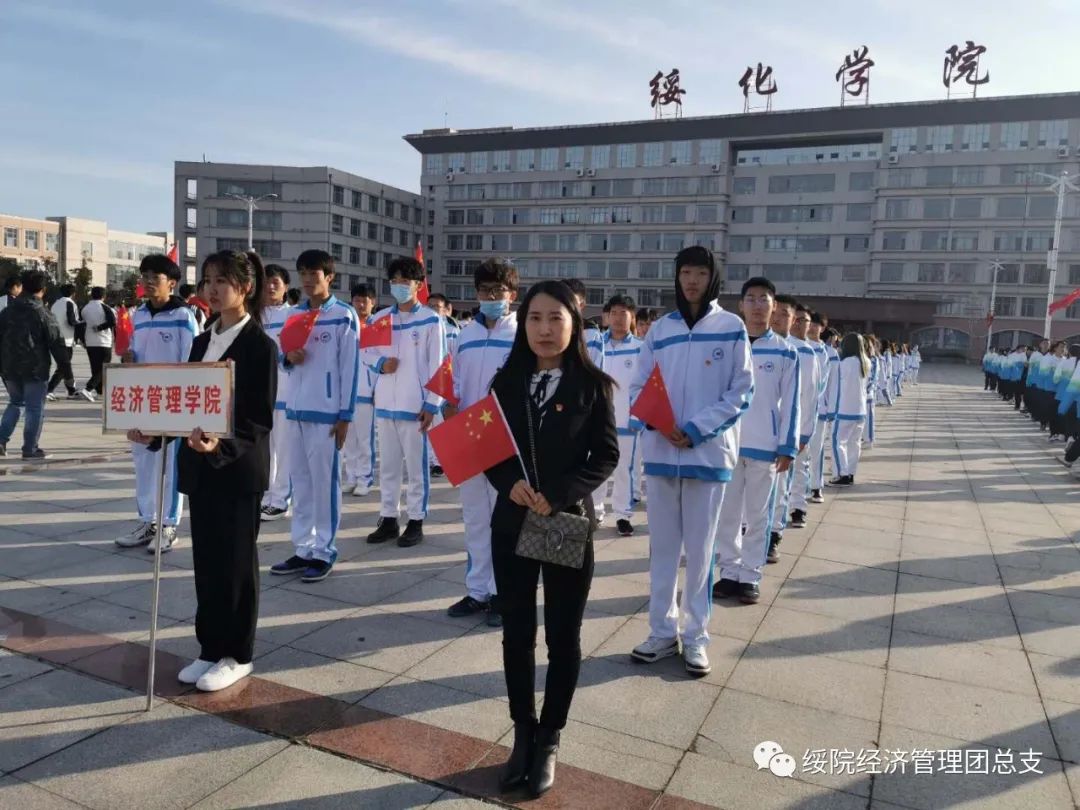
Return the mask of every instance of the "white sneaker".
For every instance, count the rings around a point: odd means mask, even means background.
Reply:
[[[182,669],[178,674],[178,681],[187,684],[194,684],[209,670],[214,666],[214,662],[201,659],[197,659]]]
[[[343,478],[341,482],[341,488],[343,492],[347,493],[354,489],[357,484],[356,482],[350,481]]]
[[[708,660],[705,645],[686,645],[683,649],[683,657],[686,670],[689,674],[699,677],[709,674],[712,670]]]
[[[357,483],[352,490],[352,495],[358,497],[366,497],[370,492],[370,487],[367,486],[361,483]]]
[[[226,657],[212,665],[196,682],[197,690],[210,692],[222,690],[234,684],[252,673],[253,667],[252,663],[240,664],[234,659]]]
[[[177,543],[177,532],[176,527],[170,526],[165,526],[162,530],[161,540],[162,542],[162,553],[167,553]],[[156,545],[155,541],[156,537],[155,533],[151,532],[147,547],[148,553],[154,553],[156,549]]]
[[[83,399],[89,402],[94,402],[96,401],[93,393],[85,389],[80,389],[82,390],[77,391],[75,396]]]
[[[635,660],[646,663],[653,663],[667,657],[678,655],[679,651],[679,642],[676,638],[666,639],[656,638],[650,636],[647,640],[633,649],[630,656]]]
[[[46,400],[50,402],[54,402],[57,401],[57,396],[53,393],[50,392],[46,394]]]
[[[145,545],[152,540],[154,531],[154,524],[145,522],[140,522],[128,533],[115,539],[114,543],[119,546],[125,548],[131,548]]]

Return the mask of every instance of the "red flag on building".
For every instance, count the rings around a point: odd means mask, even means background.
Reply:
[[[430,380],[425,384],[424,388],[438,395],[455,407],[459,405],[460,399],[454,395],[454,382],[451,355],[447,354],[441,365]]]
[[[455,486],[516,455],[517,448],[494,394],[490,394],[483,399],[427,432],[433,448],[443,468],[449,482]]]
[[[167,252],[167,256],[174,264],[178,264],[178,243],[174,242]]]
[[[666,435],[670,435],[676,427],[673,409],[661,372],[659,365],[656,363],[645,385],[630,409],[630,414]]]
[[[419,262],[424,269],[424,278],[417,292],[417,299],[421,304],[426,305],[429,298],[430,291],[427,279],[427,271],[421,242],[417,242],[414,254],[415,259]]]
[[[117,308],[116,315],[116,322],[114,340],[114,348],[117,355],[122,355],[130,350],[134,330],[131,315],[127,307],[122,305]]]
[[[280,343],[282,352],[286,354],[292,351],[301,349],[305,346],[321,310],[316,309],[294,315],[287,319],[280,333]]]
[[[1051,315],[1057,311],[1068,307],[1075,302],[1080,299],[1080,287],[1072,291],[1062,298],[1054,301],[1050,304],[1048,310]]]
[[[390,315],[386,315],[367,324],[361,324],[359,339],[359,348],[373,348],[383,346],[388,347],[392,345],[392,320]]]

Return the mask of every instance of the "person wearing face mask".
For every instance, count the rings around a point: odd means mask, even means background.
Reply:
[[[515,267],[504,259],[490,258],[479,265],[473,275],[479,309],[476,318],[463,328],[451,352],[455,396],[460,400],[457,408],[448,404],[442,412],[447,419],[487,396],[496,372],[505,364],[517,332],[517,316],[509,310],[517,295],[519,276]],[[465,580],[466,595],[449,607],[447,614],[453,618],[485,613],[489,626],[501,626],[501,616],[496,608],[496,586],[492,561],[491,534],[491,518],[497,496],[495,490],[484,476],[477,476],[462,483],[460,488],[467,560]]]
[[[426,433],[443,404],[442,398],[423,387],[440,368],[446,353],[445,322],[431,309],[419,303],[417,295],[426,274],[423,265],[414,258],[400,258],[391,262],[387,271],[395,304],[375,314],[368,329],[383,318],[391,318],[392,345],[364,348],[364,362],[379,375],[374,394],[375,413],[380,460],[379,478],[381,499],[380,517],[376,530],[367,536],[368,543],[381,543],[395,539],[400,547],[413,547],[423,541],[423,522],[427,515],[430,491],[430,471]],[[406,500],[408,522],[403,533],[399,526],[400,502],[403,469],[408,478]]]

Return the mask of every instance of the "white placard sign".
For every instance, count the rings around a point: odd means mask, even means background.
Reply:
[[[152,364],[109,364],[105,369],[102,403],[104,433],[124,433],[135,428],[148,436],[187,436],[197,427],[207,434],[226,438],[232,435],[233,399],[233,367],[231,361],[212,363]]]

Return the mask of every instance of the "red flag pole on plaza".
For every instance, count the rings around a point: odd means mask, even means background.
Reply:
[[[1080,288],[1076,288],[1065,296],[1052,302],[1049,306],[1048,311],[1051,316],[1057,311],[1068,308],[1072,304],[1080,299]]]
[[[118,307],[116,314],[116,322],[114,340],[114,347],[117,355],[124,355],[130,348],[131,342],[133,335],[133,326],[130,312],[126,306],[122,305]]]
[[[460,400],[454,393],[454,383],[452,361],[451,355],[447,354],[440,366],[430,380],[425,384],[424,388],[438,395],[455,407],[460,404]]]
[[[430,291],[427,279],[427,271],[421,242],[417,242],[414,254],[415,259],[419,262],[423,269],[424,276],[417,293],[417,299],[421,304],[426,305],[429,299]]]
[[[666,435],[670,435],[675,429],[676,425],[673,409],[659,365],[655,364],[644,386],[630,409],[630,414]]]

